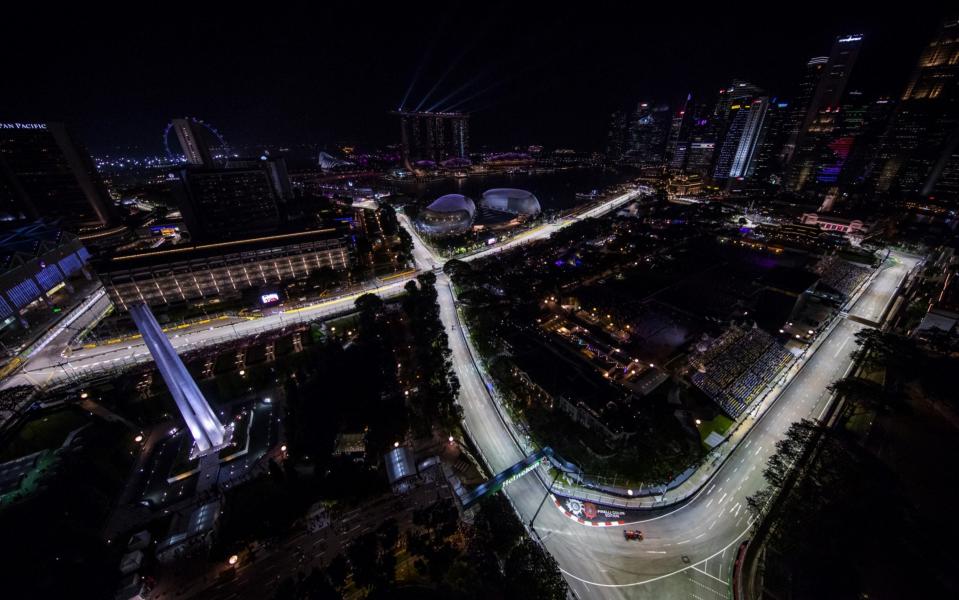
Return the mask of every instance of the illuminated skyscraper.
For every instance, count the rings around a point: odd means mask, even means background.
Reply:
[[[734,114],[721,148],[713,175],[715,180],[725,180],[750,177],[756,166],[757,153],[763,134],[770,103],[769,96],[760,96],[745,104],[735,104],[730,107]]]
[[[264,164],[246,168],[214,169],[188,168],[180,172],[180,184],[176,189],[183,217],[194,241],[219,241],[275,233],[281,225],[279,205],[280,198],[265,160]]]
[[[717,136],[721,125],[704,103],[694,104],[687,100],[681,118],[673,118],[670,142],[668,169],[674,173],[697,174],[705,177],[711,173],[715,154]]]
[[[806,115],[806,124],[810,123],[822,109],[840,107],[847,84],[861,47],[863,35],[847,35],[837,37],[824,69],[819,79]]]
[[[611,113],[609,128],[607,136],[606,156],[608,160],[615,161],[621,160],[625,155],[627,150],[628,136],[629,131],[628,124],[629,119],[626,111],[622,110],[618,110]]]
[[[930,194],[953,179],[951,174],[959,170],[959,19],[951,18],[944,21],[935,36],[922,53],[915,70],[904,91],[883,144],[877,176],[877,187],[881,192],[896,186],[903,191]]]
[[[784,151],[789,167],[786,184],[787,188],[798,191],[802,189],[808,179],[808,158],[820,141],[815,135],[828,129],[832,114],[841,106],[846,88],[861,47],[863,35],[838,36],[825,63],[821,57],[812,58],[807,64],[806,71],[797,100],[790,134]],[[793,164],[800,153],[806,157],[798,164]]]
[[[115,216],[112,201],[90,157],[78,144],[64,125],[59,123],[0,123],[0,196],[5,210],[13,212],[10,217],[34,219],[40,217],[59,219],[68,230],[81,231],[98,229],[113,223]]]
[[[394,112],[399,117],[402,149],[404,161],[408,168],[413,168],[418,162],[427,161],[438,163],[451,158],[469,159],[469,117],[468,113]]]
[[[792,114],[792,108],[789,103],[773,98],[769,103],[762,133],[757,143],[755,162],[752,176],[755,180],[767,185],[777,186],[781,185],[784,171],[784,148],[788,135],[789,118]]]
[[[797,142],[819,80],[828,61],[828,57],[813,57],[807,63],[803,78],[797,95],[792,104],[792,109],[789,114],[788,121],[785,126],[787,137],[783,150],[783,160],[788,163],[794,155]]]
[[[626,146],[626,156],[631,163],[640,166],[653,166],[662,164],[664,153],[664,148],[670,123],[670,112],[668,107],[664,105],[655,105],[650,102],[639,102],[634,112],[629,116]]]
[[[685,161],[686,147],[683,143],[693,115],[688,110],[692,97],[689,93],[685,99],[673,114],[668,137],[666,142],[665,159],[671,170],[680,171]]]

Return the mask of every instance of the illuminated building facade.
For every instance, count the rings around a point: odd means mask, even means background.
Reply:
[[[75,232],[91,231],[103,228],[113,223],[115,219],[113,204],[103,183],[90,157],[75,140],[67,128],[62,123],[0,123],[0,209],[7,213],[5,219],[21,219],[33,220],[39,218],[59,219],[63,226]]]
[[[807,106],[798,105],[796,109],[804,113],[801,121],[788,142],[789,168],[786,174],[786,188],[795,191],[802,191],[810,181],[815,180],[816,156],[824,142],[829,144],[837,127],[836,117],[841,109],[847,84],[862,45],[863,35],[838,36],[824,65],[816,57],[807,64],[807,75],[800,95],[805,96],[810,77],[819,76]]]
[[[760,96],[745,104],[735,104],[730,107],[734,114],[722,146],[713,175],[715,180],[725,180],[749,177],[753,174],[756,164],[757,153],[766,123],[766,117],[769,111],[770,99],[766,96]]]
[[[351,262],[348,244],[331,229],[327,229],[216,243],[179,247],[130,255],[120,255],[102,259],[97,269],[106,289],[117,306],[125,309],[138,304],[161,305],[239,296],[246,290],[264,287],[272,287],[307,277],[323,269],[344,270],[349,268]]]
[[[451,158],[469,159],[469,114],[454,112],[393,112],[399,117],[401,140],[404,161],[408,168],[414,168],[419,163],[428,162],[436,164]]]
[[[639,102],[629,124],[627,154],[631,162],[640,166],[657,165],[662,163],[667,135],[670,122],[670,113],[667,106],[655,106],[649,102]]]
[[[943,22],[936,35],[922,53],[915,69],[903,93],[881,151],[881,163],[877,176],[877,188],[883,192],[895,186],[904,191],[930,194],[953,179],[953,173],[959,172],[959,19],[952,18]]]
[[[268,164],[265,160],[263,165],[256,165],[251,168],[209,169],[196,169],[188,168],[181,171],[179,184],[176,189],[183,218],[194,241],[200,242],[226,240],[276,233],[281,225],[278,188],[266,167]]]
[[[17,319],[23,327],[29,327],[29,319],[24,316],[32,305],[48,302],[47,297],[55,290],[66,287],[68,292],[72,290],[70,279],[81,274],[88,280],[91,276],[86,265],[91,255],[77,237],[61,228],[41,221],[0,234],[0,321],[4,326]]]
[[[785,127],[787,137],[783,150],[783,160],[788,163],[792,158],[810,105],[819,80],[828,61],[828,56],[812,57],[807,63],[797,96],[793,102]]]
[[[476,215],[476,206],[472,199],[460,194],[448,194],[438,198],[428,206],[420,210],[414,220],[414,224],[419,231],[425,234],[435,236],[453,235],[466,232],[471,228]]]

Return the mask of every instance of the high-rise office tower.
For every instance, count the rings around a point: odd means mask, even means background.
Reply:
[[[59,218],[65,228],[75,231],[85,231],[101,228],[110,224],[115,220],[114,208],[106,189],[89,156],[75,140],[67,128],[62,123],[0,123],[0,195],[7,210],[16,212],[10,217],[34,219],[39,217]]]
[[[457,118],[451,119],[450,122],[452,133],[452,153],[454,157],[466,159],[469,155],[469,120],[464,116]]]
[[[404,161],[410,169],[419,161],[430,161],[436,163],[452,158],[469,159],[469,114],[454,112],[435,113],[431,112],[393,112],[399,116],[401,140]]]
[[[726,138],[732,125],[734,117],[738,114],[741,107],[750,105],[753,99],[764,94],[763,90],[750,82],[735,79],[729,86],[719,91],[717,100],[708,121],[709,138],[713,141],[714,145],[712,162],[706,172],[710,174],[714,171]]]
[[[281,225],[278,194],[268,169],[263,166],[223,169],[186,168],[181,171],[177,192],[183,217],[194,241],[211,241],[230,240],[275,233]]]
[[[294,196],[285,158],[263,155],[257,158],[230,158],[226,160],[225,169],[254,169],[261,168],[265,170],[278,198],[282,202],[289,201]]]
[[[780,186],[785,167],[783,156],[784,148],[789,132],[788,128],[793,109],[789,103],[773,98],[769,103],[762,133],[757,145],[754,171],[752,176],[755,180],[771,186]]]
[[[174,130],[188,164],[208,168],[214,167],[212,155],[203,130],[192,118],[174,118],[172,122]]]
[[[731,85],[724,89],[720,90],[719,96],[712,114],[720,123],[724,123],[728,126],[733,115],[733,111],[737,110],[738,106],[747,105],[756,97],[764,94],[763,90],[754,84],[740,80],[734,80]],[[723,135],[725,131],[720,131],[719,134]]]
[[[606,156],[609,161],[620,161],[625,155],[627,150],[628,134],[628,118],[626,110],[616,110],[611,114],[609,128],[607,134]]]
[[[838,36],[827,59],[823,64],[821,58],[814,58],[809,61],[796,105],[796,109],[802,114],[801,121],[797,116],[786,148],[787,162],[792,163],[798,154],[804,153],[808,155],[820,140],[816,139],[807,140],[812,129],[813,134],[824,131],[823,115],[829,115],[841,106],[846,88],[861,47],[863,35]],[[807,165],[794,166],[790,164],[786,185],[789,189],[800,190],[808,177],[802,175]],[[815,86],[806,102],[806,96],[815,77]]]
[[[796,192],[823,191],[838,185],[860,185],[871,168],[889,113],[889,101],[881,98],[868,103],[861,92],[851,91],[841,106],[824,108],[809,126],[802,144],[797,151],[789,167],[787,187]]]
[[[670,158],[668,164],[669,170],[674,173],[698,174],[704,177],[711,173],[716,147],[716,136],[719,128],[711,109],[704,104],[687,102],[681,120],[673,119],[670,143]]]
[[[795,152],[797,142],[819,80],[828,61],[828,57],[821,56],[812,58],[807,62],[802,81],[795,99],[792,103],[792,107],[789,113],[788,120],[785,126],[787,138],[783,150],[783,160],[787,163],[791,160]]]
[[[810,123],[822,109],[837,107],[841,105],[844,93],[861,47],[863,36],[859,35],[838,36],[834,44],[825,67],[822,72],[812,97],[810,106],[807,112],[806,121]]]
[[[850,93],[843,108],[842,126],[838,136],[847,136],[853,138],[853,144],[840,172],[840,183],[846,186],[860,186],[866,183],[876,165],[876,160],[881,147],[882,138],[887,128],[894,105],[889,99],[883,97],[870,101],[865,101]]]
[[[755,169],[758,148],[764,132],[770,101],[768,96],[760,96],[745,104],[735,104],[729,108],[734,114],[721,148],[713,175],[715,180],[726,180],[750,177]]]
[[[670,112],[668,107],[664,105],[655,105],[650,102],[639,102],[628,123],[627,154],[630,161],[640,166],[650,166],[662,164],[664,149],[670,123]]]
[[[804,192],[811,188],[818,180],[817,175],[819,169],[825,162],[829,162],[832,151],[830,145],[835,143],[841,129],[843,115],[841,107],[826,107],[821,110],[811,122],[806,125],[800,143],[794,152],[787,171],[785,184],[787,189],[797,192]],[[848,145],[844,143],[837,150],[848,149]]]
[[[688,110],[693,96],[689,93],[673,114],[670,126],[669,133],[666,143],[665,156],[665,160],[671,170],[680,170],[681,166],[677,167],[674,165],[682,165],[685,161],[686,147],[682,142],[684,139],[693,115]]]
[[[930,194],[951,180],[951,173],[959,170],[959,19],[953,17],[944,21],[931,41],[923,51],[916,67],[902,95],[880,153],[880,163],[877,175],[877,189],[884,191],[895,186],[904,191]]]

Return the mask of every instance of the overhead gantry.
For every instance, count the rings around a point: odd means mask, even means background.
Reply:
[[[229,444],[232,433],[232,425],[224,427],[181,360],[147,304],[140,304],[129,308],[130,314],[173,397],[174,401],[194,440],[195,446],[191,455],[195,457],[211,454]]]

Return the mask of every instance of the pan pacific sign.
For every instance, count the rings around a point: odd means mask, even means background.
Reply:
[[[0,123],[0,129],[15,129],[19,130],[23,129],[28,130],[45,130],[48,126],[44,123],[18,123]]]

